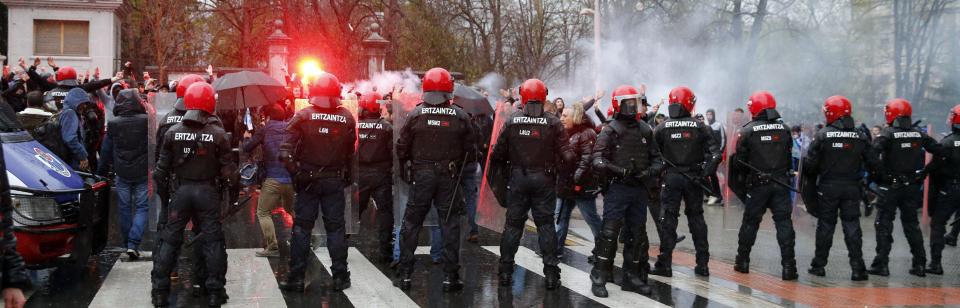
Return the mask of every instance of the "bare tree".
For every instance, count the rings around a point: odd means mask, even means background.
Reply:
[[[940,35],[941,20],[946,8],[955,0],[893,0],[894,38],[894,57],[896,96],[921,103],[925,100],[933,67],[938,60],[939,54],[943,46],[956,38],[949,38]]]

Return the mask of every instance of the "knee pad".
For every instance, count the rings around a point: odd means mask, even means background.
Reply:
[[[609,239],[614,241],[618,238],[622,224],[620,221],[605,221],[602,226],[601,234],[604,239]]]

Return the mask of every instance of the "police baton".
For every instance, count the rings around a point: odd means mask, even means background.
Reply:
[[[699,187],[708,192],[713,196],[718,196],[718,194],[709,188],[700,181],[692,176],[684,172],[678,170],[679,175],[680,174],[688,180],[698,185]],[[674,168],[679,169],[677,165],[673,163],[669,160],[661,156],[661,159],[669,165]]]
[[[453,204],[456,199],[458,190],[461,184],[461,181],[469,153],[465,153],[458,173],[453,191],[451,195],[451,199],[448,204],[448,210],[444,221],[448,221],[451,214],[453,210]]]
[[[762,175],[766,175],[773,183],[777,184],[797,193],[800,193],[800,191],[790,185],[783,182],[777,179],[772,177],[769,173],[765,173],[756,167],[742,160],[738,159],[737,162]]]
[[[220,219],[221,223],[230,217],[234,215],[247,205],[252,198],[252,195],[248,193],[245,199],[239,201],[231,204],[228,208],[226,212],[222,214]],[[184,244],[184,247],[190,247],[199,239],[206,233],[201,233],[188,239]]]

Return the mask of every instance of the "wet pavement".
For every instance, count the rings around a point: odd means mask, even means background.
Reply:
[[[710,277],[698,277],[693,274],[692,240],[688,239],[678,244],[674,259],[674,276],[670,278],[650,276],[655,292],[647,297],[624,291],[609,283],[610,298],[597,298],[590,293],[588,256],[593,246],[589,231],[581,221],[574,220],[561,265],[563,287],[553,291],[545,291],[541,260],[536,255],[536,237],[530,222],[518,254],[513,288],[502,288],[496,285],[500,234],[481,227],[480,243],[463,242],[461,252],[463,291],[447,294],[441,290],[442,266],[430,262],[428,232],[421,232],[413,288],[406,293],[391,286],[393,272],[388,263],[380,263],[369,215],[364,215],[359,234],[350,236],[349,262],[353,287],[342,292],[331,291],[324,286],[331,279],[326,267],[330,264],[322,236],[314,237],[315,256],[308,268],[306,293],[298,294],[277,290],[277,281],[285,278],[287,270],[287,245],[289,221],[280,215],[274,216],[281,245],[281,258],[258,258],[253,255],[260,247],[260,233],[254,210],[255,203],[224,222],[229,257],[227,290],[231,297],[226,307],[616,307],[645,307],[668,306],[684,307],[797,306],[909,306],[960,305],[960,249],[948,246],[944,253],[945,275],[922,278],[909,275],[910,255],[899,224],[895,230],[889,277],[870,276],[869,282],[849,281],[850,272],[841,233],[837,230],[826,277],[817,277],[806,274],[813,252],[815,220],[798,209],[793,216],[798,238],[796,248],[800,279],[795,282],[780,281],[779,250],[768,213],[752,253],[751,275],[732,271],[741,211],[736,203],[727,207],[709,206],[705,208],[712,256]],[[85,263],[31,271],[38,288],[29,295],[27,307],[149,307],[149,252],[139,261],[120,261],[120,249],[108,249]],[[180,261],[179,279],[175,282],[171,298],[177,307],[201,307],[206,302],[190,295],[192,259],[185,255]],[[869,264],[875,254],[874,215],[860,219],[864,234],[864,254]],[[651,257],[657,254],[656,231],[650,223]],[[142,245],[146,249],[153,246],[153,232],[148,232]],[[681,215],[679,232],[687,235],[685,218]],[[120,236],[112,230],[112,245],[118,244]],[[614,281],[619,283],[621,274],[617,268]],[[924,235],[930,234],[924,224]]]

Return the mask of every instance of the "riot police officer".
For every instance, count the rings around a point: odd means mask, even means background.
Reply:
[[[868,272],[875,275],[889,276],[888,259],[893,240],[892,236],[893,224],[898,208],[900,211],[902,226],[913,257],[912,266],[908,273],[921,277],[925,276],[926,256],[917,211],[922,205],[922,187],[925,174],[922,169],[925,156],[923,150],[939,155],[940,145],[925,133],[915,127],[911,121],[912,109],[909,102],[903,99],[892,99],[885,105],[885,115],[888,126],[884,128],[874,141],[873,147],[880,156],[879,190],[882,195],[876,222],[877,255],[873,261]]]
[[[477,154],[476,139],[468,114],[458,106],[452,104],[454,85],[450,73],[443,68],[432,68],[422,77],[423,101],[409,113],[396,144],[398,160],[401,164],[402,178],[412,181],[409,203],[404,213],[400,239],[401,254],[394,286],[407,291],[411,286],[411,276],[414,264],[414,256],[420,229],[431,206],[435,206],[440,217],[445,278],[442,287],[445,292],[457,291],[464,287],[459,277],[460,214],[464,204],[463,197],[458,191],[458,180],[463,164],[474,160]]]
[[[816,234],[815,253],[808,273],[817,276],[825,276],[825,268],[833,240],[838,214],[840,219],[852,271],[851,280],[859,281],[868,279],[862,253],[862,235],[859,221],[860,213],[860,182],[863,176],[863,170],[874,171],[878,162],[875,153],[869,143],[867,135],[855,128],[851,104],[848,99],[842,96],[832,96],[825,101],[823,109],[827,125],[815,135],[804,157],[801,189],[808,211],[818,219]]]
[[[299,292],[304,291],[304,278],[310,252],[311,233],[318,215],[321,211],[331,260],[332,283],[328,286],[337,291],[350,288],[350,273],[347,267],[347,252],[345,216],[346,200],[344,190],[352,181],[353,165],[357,138],[355,121],[352,113],[341,105],[341,84],[335,75],[323,73],[313,79],[308,88],[310,105],[296,113],[287,126],[290,137],[281,145],[280,154],[281,160],[293,176],[296,195],[294,206],[295,215],[290,248],[290,271],[286,280],[280,283],[279,287],[284,290]]]
[[[499,270],[500,286],[509,286],[513,283],[514,259],[524,231],[524,223],[527,219],[527,213],[531,212],[536,225],[544,267],[545,287],[550,290],[555,289],[560,285],[560,274],[553,214],[556,206],[556,168],[562,161],[564,154],[573,156],[566,141],[566,133],[558,118],[551,114],[544,112],[544,104],[551,103],[546,100],[548,90],[543,82],[537,79],[528,79],[519,88],[522,109],[514,112],[506,121],[493,148],[490,159],[492,163],[507,164],[511,167],[509,182],[510,189],[507,196],[507,209],[505,227],[501,240],[501,254]]]
[[[189,86],[197,82],[206,82],[203,78],[198,75],[191,74],[183,77],[179,80],[176,89],[177,100],[174,109],[161,118],[157,131],[156,140],[156,145],[158,149],[162,147],[166,132],[172,127],[182,121],[183,116],[186,112],[183,99]],[[157,228],[161,230],[166,222],[170,193],[166,187],[158,187],[158,193],[161,202],[160,213]],[[159,161],[160,151],[156,151],[155,161]],[[159,241],[156,243],[159,245]]]
[[[630,243],[629,248],[625,245],[623,266],[624,276],[621,288],[625,291],[630,291],[649,295],[651,291],[647,278],[649,269],[648,256],[649,243],[646,231],[647,204],[649,200],[647,183],[654,182],[662,167],[660,152],[654,141],[653,130],[646,122],[639,120],[638,113],[642,112],[643,96],[637,89],[631,86],[619,86],[611,94],[614,113],[613,120],[603,127],[594,146],[592,157],[595,170],[605,173],[611,182],[604,194],[603,220],[600,234],[594,250],[595,263],[591,272],[592,292],[597,297],[608,297],[606,282],[612,280],[612,268],[617,249],[617,240],[624,225],[628,228]]]
[[[793,143],[789,129],[782,122],[776,108],[776,101],[772,94],[766,91],[759,91],[750,96],[747,106],[752,115],[753,120],[740,129],[735,154],[731,160],[731,168],[743,170],[742,184],[746,189],[746,193],[741,195],[745,198],[745,209],[739,235],[739,244],[734,269],[742,273],[748,273],[751,248],[755,242],[760,223],[767,208],[772,212],[781,254],[782,280],[794,280],[798,278],[794,251],[795,235],[791,220],[792,206],[789,183],[792,164],[791,156]]]
[[[235,163],[230,160],[231,149],[227,135],[221,127],[210,124],[215,110],[214,88],[207,83],[195,83],[186,90],[184,103],[187,110],[181,123],[175,125],[167,131],[164,143],[160,150],[160,158],[154,171],[155,179],[161,185],[171,176],[175,177],[173,185],[177,186],[169,210],[167,223],[159,236],[161,240],[154,258],[152,301],[155,306],[166,306],[170,288],[170,274],[174,267],[187,222],[192,219],[202,230],[198,245],[202,245],[207,273],[204,285],[209,294],[209,306],[219,306],[227,300],[224,286],[227,263],[223,232],[221,228],[219,190],[216,184],[217,178],[231,178],[236,171]]]
[[[662,211],[660,237],[660,254],[651,274],[672,277],[672,253],[676,243],[676,233],[681,201],[685,204],[685,212],[696,250],[696,261],[695,274],[702,276],[709,276],[708,262],[709,258],[707,228],[703,215],[703,198],[704,190],[709,190],[704,183],[706,177],[715,173],[721,157],[719,142],[713,138],[712,130],[703,123],[695,120],[691,117],[696,101],[694,93],[688,87],[678,87],[671,90],[669,97],[669,118],[658,126],[655,130],[654,136],[664,163],[663,186],[661,195]]]
[[[929,172],[931,179],[930,196],[935,197],[929,199],[932,206],[930,242],[931,260],[926,269],[927,273],[939,275],[943,274],[941,259],[945,243],[946,223],[960,208],[960,104],[951,109],[948,122],[951,127],[951,133],[941,140],[940,144],[942,148],[941,153],[935,156],[925,169]]]
[[[359,140],[358,158],[359,162],[359,181],[360,213],[367,209],[372,196],[376,205],[376,221],[379,240],[378,244],[381,262],[388,263],[392,261],[391,231],[394,223],[392,190],[393,144],[393,125],[381,116],[381,107],[378,102],[380,95],[375,92],[361,94],[359,102],[358,136]]]

